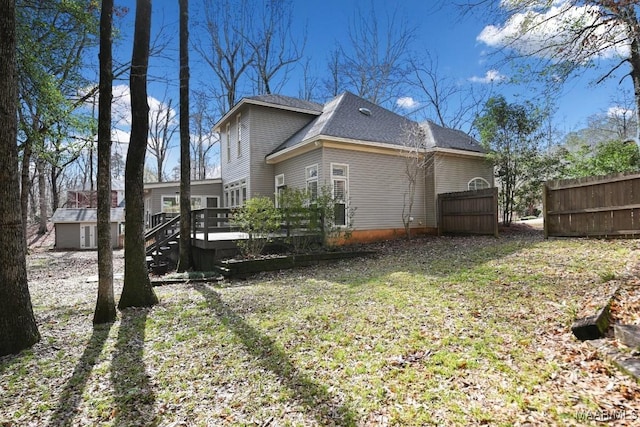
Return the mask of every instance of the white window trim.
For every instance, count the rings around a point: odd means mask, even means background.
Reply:
[[[160,210],[162,212],[170,212],[166,210],[165,209],[165,204],[164,202],[165,198],[170,198],[175,199],[176,203],[175,205],[177,208],[179,213],[180,199],[180,198],[179,194],[163,194],[160,199],[161,203]]]
[[[241,141],[242,137],[241,122],[241,114],[236,115],[237,136],[237,156],[239,159],[242,155]]]
[[[305,169],[305,176],[306,188],[308,192],[309,190],[309,184],[313,182],[317,183],[316,184],[316,198],[317,196],[318,189],[319,175],[319,168],[317,163],[307,166]],[[311,175],[310,177],[310,171],[312,170],[315,169],[316,175],[312,177]]]
[[[231,138],[230,123],[226,123],[226,127],[227,151],[227,163],[231,162]]]
[[[490,188],[490,186],[489,182],[485,179],[481,177],[475,177],[468,181],[467,188],[469,190],[476,190],[477,188],[472,189],[471,187],[471,183],[475,181],[481,181],[485,183],[486,184],[486,188]]]
[[[223,191],[226,208],[234,208],[242,206],[246,200],[247,192],[247,186],[246,179],[242,179],[225,185]]]
[[[275,176],[274,181],[274,185],[275,189],[274,193],[275,205],[276,208],[279,208],[279,195],[278,193],[279,189],[286,186],[285,182],[285,178],[284,174],[279,174]]]
[[[345,181],[345,200],[341,200],[345,205],[345,225],[336,225],[339,227],[348,227],[349,225],[348,211],[349,207],[350,190],[349,185],[349,165],[341,163],[330,163],[330,173],[332,197],[336,200],[335,192],[335,188],[334,181]],[[340,168],[344,168],[346,174],[342,175],[334,175],[333,172],[336,167]]]

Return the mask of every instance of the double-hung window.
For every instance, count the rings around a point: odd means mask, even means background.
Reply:
[[[284,178],[284,174],[280,174],[275,177],[275,197],[276,207],[280,207],[280,198],[283,192],[285,191],[286,187]]]
[[[305,168],[306,187],[309,194],[309,197],[311,201],[317,200],[318,194],[318,165],[314,164]]]
[[[347,225],[347,213],[348,191],[348,165],[344,164],[335,164],[331,163],[331,176],[332,194],[334,201],[335,225],[342,226]]]

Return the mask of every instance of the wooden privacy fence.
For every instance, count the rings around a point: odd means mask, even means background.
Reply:
[[[447,233],[480,234],[498,236],[498,189],[495,187],[490,189],[438,194],[438,234]]]
[[[544,221],[545,238],[550,236],[565,237],[640,237],[640,173],[633,174],[618,174],[606,176],[551,181],[546,183],[543,190]]]

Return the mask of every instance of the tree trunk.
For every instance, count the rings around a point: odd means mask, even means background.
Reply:
[[[191,168],[190,158],[189,103],[189,73],[188,50],[188,0],[179,0],[180,16],[180,37],[180,134],[180,168],[181,172],[180,187],[180,252],[177,270],[180,272],[189,270],[192,266],[191,241],[191,213],[190,180]]]
[[[125,217],[126,226],[125,239],[125,266],[124,285],[118,308],[123,309],[129,307],[147,307],[156,304],[158,300],[151,285],[146,264],[144,233],[144,189],[143,184],[145,157],[149,130],[149,108],[147,100],[147,75],[149,52],[151,13],[151,0],[137,0],[130,82],[132,117],[131,134],[125,168],[125,202],[126,206]]]
[[[26,251],[27,228],[28,220],[29,194],[31,189],[30,168],[29,166],[31,161],[32,153],[32,142],[30,138],[27,138],[24,143],[21,164],[20,187],[20,193],[19,202],[21,213],[21,218],[23,229],[24,243]]]
[[[629,5],[627,11],[627,15],[629,18],[629,22],[628,26],[630,45],[630,59],[631,69],[630,74],[632,79],[634,90],[635,109],[636,119],[636,143],[640,145],[640,25],[638,22],[638,18],[635,13],[635,6]]]
[[[100,29],[100,51],[99,55],[100,65],[98,120],[98,130],[97,221],[98,277],[98,293],[93,323],[97,324],[113,322],[116,318],[113,284],[113,254],[110,218],[111,208],[111,172],[110,168],[111,156],[111,113],[112,91],[112,26],[113,0],[103,0],[101,6]]]
[[[35,344],[40,338],[33,311],[27,281],[25,237],[21,214],[19,194],[16,190],[19,185],[17,142],[17,97],[15,0],[0,0],[0,77],[0,142],[0,191],[3,201],[0,205],[0,263],[0,337],[0,356],[16,353]]]
[[[39,225],[38,234],[42,235],[47,232],[47,226],[48,212],[46,200],[46,188],[45,165],[45,161],[40,158],[38,158],[36,162],[37,174],[38,174],[39,206]]]

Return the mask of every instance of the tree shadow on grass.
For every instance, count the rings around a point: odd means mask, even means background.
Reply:
[[[71,425],[79,405],[82,400],[82,395],[87,383],[92,370],[95,365],[109,335],[112,325],[110,324],[94,325],[92,336],[77,364],[71,377],[68,381],[58,401],[58,405],[49,422],[49,426],[62,426]]]
[[[116,416],[114,426],[151,426],[159,424],[155,410],[155,396],[145,368],[143,357],[146,321],[149,308],[129,308],[122,311],[122,316],[116,344],[111,366],[111,380],[114,388],[115,412]]]
[[[266,369],[274,373],[289,388],[296,398],[316,419],[320,425],[352,426],[356,424],[356,414],[344,403],[328,392],[324,386],[313,381],[305,375],[298,371],[285,352],[281,350],[275,341],[254,328],[222,301],[219,294],[204,284],[193,284],[193,288],[203,295],[209,307],[225,326],[229,327],[240,339],[248,352],[257,358],[258,362]]]

